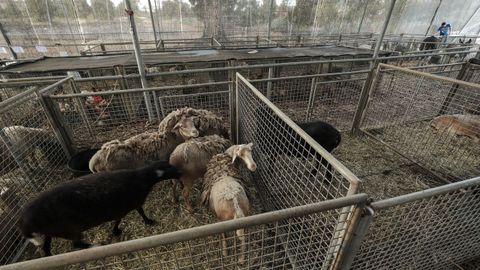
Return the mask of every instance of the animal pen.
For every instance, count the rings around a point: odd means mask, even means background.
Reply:
[[[132,218],[125,218],[127,231],[143,231],[117,243],[4,266],[0,269],[50,269],[59,265],[71,269],[210,269],[236,268],[240,249],[234,233],[236,229],[245,228],[247,245],[245,268],[292,269],[392,269],[413,267],[421,269],[449,269],[456,265],[467,264],[478,257],[480,230],[477,225],[479,203],[479,145],[467,138],[453,137],[429,127],[429,121],[438,115],[461,113],[465,110],[479,114],[480,86],[474,83],[476,64],[449,64],[416,67],[442,76],[381,63],[371,72],[367,65],[371,59],[361,59],[267,64],[158,73],[149,76],[152,81],[162,80],[162,76],[178,76],[184,74],[223,74],[219,81],[138,89],[138,76],[132,75],[76,79],[64,78],[46,87],[36,87],[3,101],[0,112],[3,126],[20,125],[48,130],[56,141],[50,145],[52,149],[59,146],[67,157],[84,148],[97,147],[111,139],[124,139],[145,130],[156,130],[158,121],[171,111],[185,106],[209,109],[222,116],[231,124],[231,138],[240,143],[254,142],[253,154],[258,166],[256,173],[243,172],[250,183],[249,193],[253,195],[254,215],[236,220],[206,225],[215,220],[196,216],[197,222],[190,227],[182,225],[184,214],[169,203],[163,184],[148,199],[155,202],[145,209],[165,218],[156,229],[144,228]],[[45,159],[54,152],[34,150],[33,154],[41,161],[33,170],[24,166],[28,162],[18,151],[32,151],[17,147],[2,133],[5,149],[2,154],[11,153],[10,168],[1,177],[0,247],[2,264],[30,259],[36,256],[15,228],[21,206],[40,191],[72,178],[65,166],[65,156],[59,155],[53,159]],[[293,121],[327,121],[342,131],[342,146],[331,154],[327,152],[300,129]],[[93,93],[80,93],[79,89],[93,81],[100,85],[109,80],[96,95],[107,101],[107,107],[96,110],[85,105],[85,100]],[[413,177],[418,189],[395,192],[378,192],[370,182],[379,180],[393,185],[413,185]],[[230,244],[228,256],[221,254],[221,235],[226,231]],[[318,157],[331,165],[332,180],[325,181],[327,166],[315,167]],[[375,164],[373,172],[361,159],[386,159],[389,163]],[[94,236],[108,227],[101,226],[87,237],[97,243],[105,241]],[[69,251],[63,242],[53,248],[54,253]],[[311,74],[298,74],[298,67],[317,70]],[[380,58],[380,62],[399,62],[399,58]],[[271,147],[271,141],[282,142],[283,147]],[[266,76],[262,78],[249,76],[259,71]],[[370,204],[363,192],[377,200]],[[343,67],[342,71],[335,72],[334,67]],[[352,129],[358,136],[348,135]],[[112,85],[122,86],[114,91]]]

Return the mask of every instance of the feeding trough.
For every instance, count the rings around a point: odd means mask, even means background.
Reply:
[[[89,161],[91,158],[99,149],[86,149],[88,150],[83,150],[74,155],[69,161],[68,164],[68,168],[74,175],[76,177],[82,176],[91,173],[88,166],[89,165]]]

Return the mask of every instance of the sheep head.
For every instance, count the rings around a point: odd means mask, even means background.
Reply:
[[[195,128],[194,122],[192,117],[182,117],[175,125],[172,130],[175,133],[179,134],[182,138],[186,140],[190,138],[195,138],[199,136],[199,132],[196,127]]]
[[[254,172],[256,170],[257,166],[252,156],[252,149],[253,143],[248,143],[250,144],[244,144],[236,145],[232,146],[226,150],[226,154],[232,157],[232,165],[238,157],[239,158],[244,162],[244,163],[250,171]]]

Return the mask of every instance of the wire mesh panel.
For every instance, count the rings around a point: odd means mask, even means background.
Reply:
[[[339,130],[343,131],[348,130],[352,127],[352,124],[356,110],[357,105],[366,79],[366,73],[356,75],[356,78],[338,80],[334,79],[330,81],[323,81],[316,83],[313,103],[310,109],[307,113],[307,121],[322,120],[334,126]]]
[[[33,265],[38,269],[52,269],[59,266],[66,266],[66,269],[236,269],[241,266],[250,269],[318,269],[323,265],[326,270],[334,261],[323,261],[324,254],[328,252],[328,247],[314,249],[309,247],[328,242],[335,231],[330,231],[333,227],[328,217],[338,214],[345,207],[364,206],[367,199],[365,193],[344,198],[256,215],[224,222],[139,239],[30,261],[8,266],[0,269],[28,269]],[[306,229],[305,223],[317,223],[318,229]],[[226,249],[222,248],[222,234],[225,234]],[[242,237],[245,243],[242,249]],[[301,249],[302,245],[309,248]],[[299,233],[299,227],[304,229]],[[297,237],[301,232],[302,238]]]
[[[480,86],[433,75],[387,65],[380,65],[376,81],[370,91],[370,96],[361,127],[364,132],[394,148],[398,152],[412,159],[442,177],[452,180],[465,179],[479,175],[480,147],[478,140],[480,136],[480,107]]]
[[[307,135],[255,88],[237,73],[237,123],[238,141],[244,143],[253,142],[255,147],[254,158],[257,162],[258,168],[253,177],[261,198],[268,210],[281,209],[340,197],[355,193],[358,185],[358,179],[345,168],[334,158]],[[345,208],[341,212],[324,218],[326,222],[331,222],[331,232],[338,232],[331,235],[331,241],[319,243],[315,245],[304,243],[298,246],[299,249],[322,250],[326,247],[327,252],[317,256],[320,261],[329,263],[339,246],[345,234],[340,224],[350,217],[353,209]],[[296,226],[294,232],[296,238],[303,238],[303,231],[316,230],[321,230],[325,228],[312,222],[300,221],[301,226]],[[319,267],[316,263],[310,266]]]
[[[476,178],[449,185],[378,202],[371,204],[375,211],[374,218],[367,231],[359,251],[355,257],[352,269],[433,269],[457,269],[462,263],[480,257],[480,227],[478,226],[480,213],[480,178]]]
[[[21,208],[26,202],[42,191],[61,181],[71,178],[70,173],[63,166],[67,161],[67,156],[63,146],[57,137],[43,108],[38,91],[34,89],[6,100],[0,103],[0,121],[2,128],[0,132],[0,264],[5,264],[14,259],[24,246],[24,239],[16,228]]]

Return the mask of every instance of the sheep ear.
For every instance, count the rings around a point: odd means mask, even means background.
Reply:
[[[181,123],[177,123],[173,128],[173,130],[175,130],[179,129],[182,125]]]
[[[155,172],[157,176],[158,177],[162,177],[163,176],[165,172],[162,170],[155,170]]]
[[[247,144],[248,147],[251,148],[253,147],[253,143],[251,143]]]

